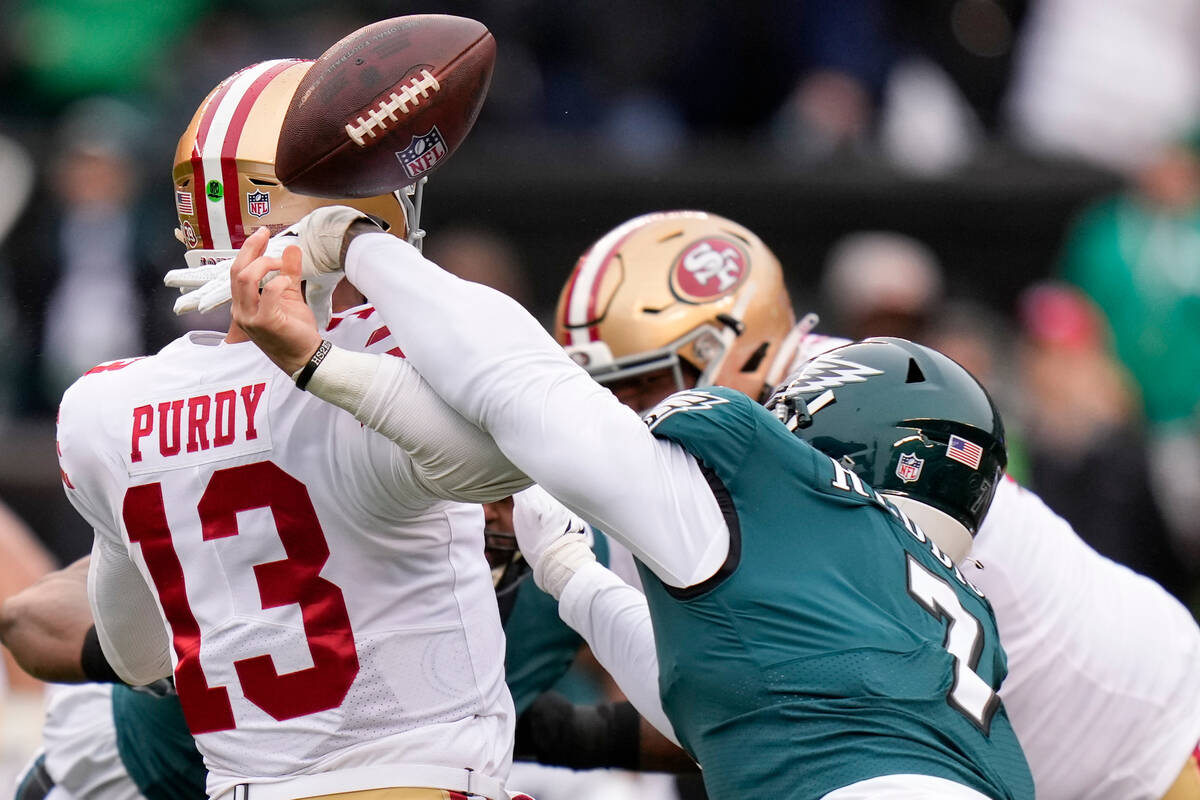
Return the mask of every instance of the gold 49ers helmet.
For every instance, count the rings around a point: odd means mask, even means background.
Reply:
[[[680,365],[689,364],[699,376],[696,386],[724,385],[763,400],[772,387],[783,342],[795,321],[778,260],[757,236],[743,226],[722,217],[700,211],[671,211],[648,214],[629,220],[601,237],[578,261],[560,296],[555,318],[556,337],[571,356],[601,382],[609,384],[664,369],[673,369],[679,390],[692,386]]]
[[[177,237],[188,249],[187,262],[190,267],[234,256],[249,234],[265,224],[273,233],[282,230],[318,207],[337,204],[350,205],[383,221],[389,231],[403,238],[417,223],[406,215],[412,203],[406,205],[398,194],[355,200],[335,200],[295,194],[282,187],[274,171],[276,146],[283,119],[296,87],[314,62],[288,59],[263,62],[243,69],[220,83],[203,101],[179,141],[174,159],[173,178],[178,219]]]

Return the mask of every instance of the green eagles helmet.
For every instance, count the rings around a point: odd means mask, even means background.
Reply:
[[[974,536],[986,514],[1007,462],[1002,419],[985,389],[960,365],[934,350],[900,338],[874,338],[832,349],[806,362],[767,400],[767,406],[797,435],[842,464],[882,494],[913,498],[954,518]]]

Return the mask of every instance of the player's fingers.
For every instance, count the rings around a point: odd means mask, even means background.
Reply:
[[[300,247],[292,245],[285,248],[282,254],[282,261],[281,272],[292,280],[297,287],[302,279],[302,263],[303,259]]]
[[[253,320],[259,309],[259,285],[266,274],[280,267],[279,259],[263,256],[243,264],[237,264],[236,258],[230,273],[234,315],[240,324],[245,324]]]
[[[262,259],[266,244],[270,241],[265,228],[260,228],[248,238],[231,263],[229,267],[230,280],[236,291],[240,281],[249,284],[254,284],[253,289],[257,292],[257,282],[267,270],[259,269],[257,265]],[[258,277],[252,278],[251,273],[256,273]]]
[[[277,271],[274,276],[270,277],[262,287],[259,296],[259,313],[261,319],[270,319],[279,307],[283,296],[292,286],[293,280],[288,276]]]
[[[268,229],[264,226],[258,229],[247,238],[235,257],[231,266],[231,272],[238,271],[258,258],[263,255],[270,238]]]

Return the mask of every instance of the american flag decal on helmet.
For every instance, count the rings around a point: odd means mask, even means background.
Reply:
[[[951,435],[948,445],[947,456],[974,469],[978,469],[983,452],[980,446],[956,435]]]
[[[183,215],[194,215],[194,210],[192,196],[190,190],[180,189],[176,189],[176,201],[178,214]]]

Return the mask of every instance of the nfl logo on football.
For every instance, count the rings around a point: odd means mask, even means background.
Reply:
[[[896,475],[905,483],[910,483],[918,480],[923,468],[924,460],[911,453],[901,455],[896,470]]]
[[[270,200],[269,195],[265,192],[255,192],[247,194],[247,209],[249,214],[257,218],[260,218],[268,214],[270,210]]]
[[[426,134],[414,137],[408,147],[395,153],[409,178],[416,178],[433,168],[446,154],[446,148],[444,140],[436,125]]]

